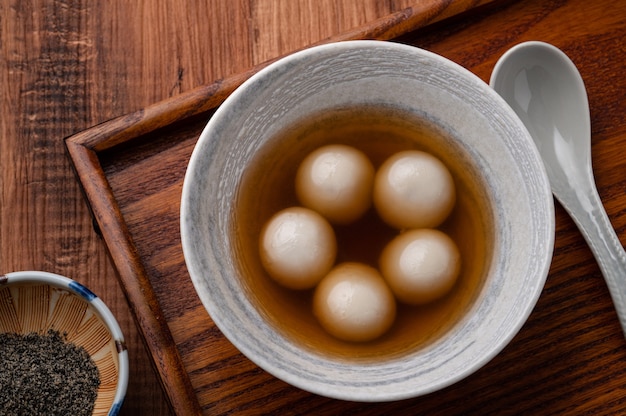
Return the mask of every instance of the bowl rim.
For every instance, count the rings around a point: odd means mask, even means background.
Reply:
[[[451,385],[475,372],[501,352],[509,343],[525,323],[536,304],[546,281],[553,252],[555,223],[553,199],[547,175],[539,154],[530,136],[522,122],[504,100],[483,81],[470,71],[440,55],[413,46],[383,41],[360,40],[339,42],[316,46],[291,54],[269,65],[251,77],[229,96],[208,122],[194,149],[185,175],[181,200],[181,241],[186,264],[193,283],[204,306],[219,329],[246,357],[271,374],[299,388],[329,397],[347,400],[366,401],[387,401],[404,399],[424,395]],[[198,259],[193,251],[192,227],[187,220],[191,196],[194,191],[192,184],[192,176],[202,156],[200,149],[202,144],[207,141],[211,130],[217,119],[228,113],[230,107],[235,105],[253,84],[284,66],[297,64],[308,56],[319,52],[330,53],[338,53],[354,47],[382,47],[416,55],[442,66],[479,85],[489,100],[496,103],[499,109],[517,123],[517,127],[524,132],[530,157],[539,162],[537,166],[536,179],[541,190],[541,201],[545,216],[541,224],[546,228],[541,232],[547,236],[542,258],[538,260],[536,279],[531,291],[526,293],[528,300],[517,312],[515,323],[506,334],[498,339],[497,345],[470,366],[441,382],[418,392],[405,392],[383,396],[366,388],[361,394],[348,393],[330,388],[311,387],[296,374],[291,374],[283,368],[277,368],[262,357],[258,357],[231,337],[232,328],[224,327],[214,301],[202,296],[195,281],[203,278],[198,266],[194,262]]]
[[[11,272],[0,275],[0,288],[5,287],[23,284],[44,284],[69,291],[85,301],[93,308],[109,331],[115,343],[118,356],[118,379],[114,399],[108,414],[115,415],[119,413],[127,391],[129,378],[129,360],[126,345],[122,331],[114,315],[105,303],[98,296],[85,286],[74,280],[58,274],[42,271],[19,271],[15,272]]]

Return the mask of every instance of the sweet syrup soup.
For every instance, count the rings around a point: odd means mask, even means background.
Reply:
[[[443,132],[422,120],[396,109],[363,107],[340,109],[312,117],[272,138],[257,155],[246,171],[239,187],[235,203],[233,239],[235,258],[249,296],[269,322],[291,339],[320,354],[355,360],[394,356],[424,347],[458,322],[472,304],[481,287],[489,262],[493,238],[491,211],[487,201],[485,186],[479,182],[479,175],[463,151]],[[368,156],[376,169],[390,156],[400,151],[414,149],[430,152],[444,162],[454,177],[457,199],[452,213],[439,228],[455,241],[461,254],[462,269],[454,288],[443,298],[424,306],[409,306],[397,302],[397,317],[391,329],[378,339],[365,343],[352,343],[339,340],[330,335],[320,326],[312,312],[312,290],[296,291],[284,288],[271,279],[262,267],[259,252],[259,237],[262,227],[271,216],[282,209],[300,205],[295,194],[294,178],[301,161],[312,151],[326,144],[345,144],[359,149]],[[344,262],[360,262],[377,268],[382,248],[399,233],[381,221],[372,206],[363,218],[348,226],[334,226],[338,249],[336,264]]]

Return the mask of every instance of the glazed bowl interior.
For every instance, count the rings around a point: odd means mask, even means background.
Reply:
[[[0,333],[10,333],[24,335],[34,333],[45,336],[51,330],[56,331],[64,337],[65,341],[85,349],[98,369],[100,382],[93,411],[93,415],[114,415],[118,413],[126,393],[128,381],[128,358],[123,336],[117,322],[108,308],[99,298],[88,289],[74,280],[51,273],[35,271],[7,273],[0,278]]]
[[[533,308],[544,285],[552,255],[554,232],[554,209],[549,184],[537,150],[522,123],[504,101],[481,80],[458,65],[435,54],[409,46],[379,41],[351,41],[316,47],[299,52],[274,63],[248,80],[226,100],[208,123],[193,152],[185,178],[181,206],[181,233],[185,260],[196,291],[216,325],[243,354],[271,374],[307,391],[335,398],[362,401],[388,401],[418,396],[443,388],[471,374],[499,353],[520,329]],[[244,274],[256,274],[255,262],[242,266],[241,256],[252,248],[241,243],[238,235],[249,231],[237,204],[244,199],[273,199],[261,190],[252,196],[241,194],[243,180],[251,170],[272,180],[272,171],[281,171],[285,152],[267,152],[276,138],[321,115],[337,115],[357,109],[366,125],[370,109],[396,126],[424,126],[438,134],[430,150],[439,155],[456,175],[464,175],[474,187],[474,194],[464,202],[469,207],[480,199],[479,221],[484,223],[478,282],[461,313],[445,328],[423,342],[406,341],[404,348],[381,343],[374,347],[324,351],[311,339],[297,339],[298,329],[285,329],[280,317],[272,316],[262,295]],[[292,145],[307,150],[308,142],[295,136]],[[258,168],[258,160],[265,160],[265,168]],[[262,189],[272,188],[261,181]]]

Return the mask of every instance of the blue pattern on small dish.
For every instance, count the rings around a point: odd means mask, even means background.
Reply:
[[[75,281],[71,281],[68,285],[70,289],[74,291],[80,295],[89,302],[90,302],[97,297],[96,295],[87,288],[81,284]]]

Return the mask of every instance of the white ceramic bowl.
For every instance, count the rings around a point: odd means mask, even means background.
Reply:
[[[554,237],[554,208],[549,184],[537,150],[522,123],[504,101],[481,80],[458,65],[442,57],[414,47],[379,41],[351,41],[315,47],[284,58],[261,71],[238,88],[215,113],[201,135],[191,158],[184,182],[181,212],[181,234],[186,264],[198,294],[213,320],[227,338],[246,356],[266,371],[295,386],[325,396],[354,401],[389,401],[419,396],[445,387],[473,373],[500,352],[521,328],[534,306],[544,285],[551,259]],[[493,240],[482,284],[470,307],[454,325],[427,345],[395,355],[359,361],[329,356],[307,348],[269,322],[239,274],[233,254],[233,211],[240,180],[250,161],[264,144],[279,131],[319,111],[363,105],[387,106],[423,119],[445,132],[460,155],[455,169],[473,168],[489,201],[493,222]]]
[[[29,334],[33,332],[44,336],[49,330],[54,330],[66,336],[67,341],[85,349],[95,363],[99,371],[100,382],[94,407],[93,414],[114,416],[119,413],[126,393],[129,375],[128,355],[123,335],[117,321],[103,301],[87,288],[74,280],[52,273],[37,271],[19,271],[0,276],[0,332],[5,333]]]

